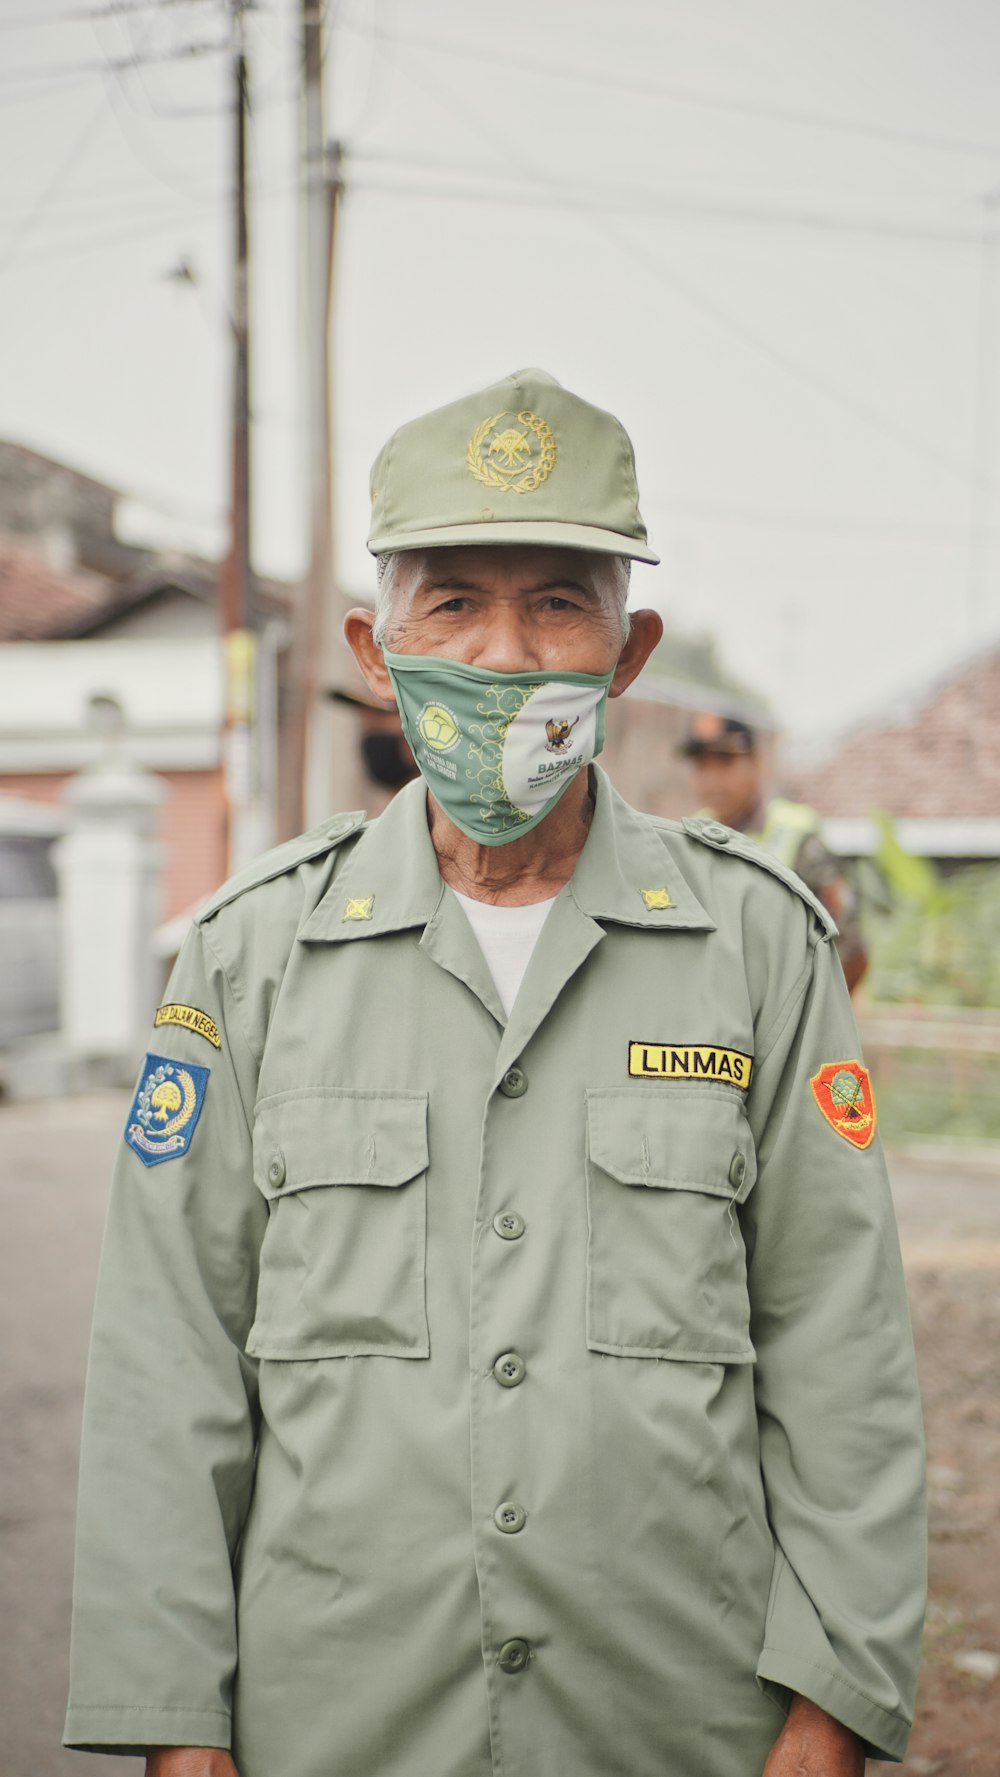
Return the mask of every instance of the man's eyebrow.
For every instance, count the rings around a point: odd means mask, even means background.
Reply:
[[[556,576],[547,581],[520,589],[526,597],[546,592],[574,592],[590,602],[599,602],[600,595],[591,587],[567,577]],[[423,582],[414,587],[414,595],[448,592],[490,592],[494,589],[462,576],[457,575]]]

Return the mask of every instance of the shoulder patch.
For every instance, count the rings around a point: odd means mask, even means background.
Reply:
[[[165,1025],[174,1025],[187,1029],[205,1038],[217,1049],[221,1049],[221,1037],[217,1023],[206,1013],[194,1007],[179,1003],[171,1003],[159,1007],[154,1017],[154,1027],[159,1028]]]
[[[366,811],[362,810],[338,816],[321,824],[308,832],[265,853],[227,881],[194,915],[194,924],[202,925],[222,908],[250,890],[295,869],[298,865],[331,850],[357,831],[368,819]]]
[[[124,1139],[147,1167],[181,1157],[189,1147],[200,1115],[210,1074],[209,1068],[194,1063],[184,1063],[153,1053],[147,1053],[127,1121]]]
[[[828,937],[836,937],[839,928],[827,909],[798,876],[756,842],[717,821],[700,817],[687,817],[681,823],[684,831],[692,838],[720,852],[737,856],[763,869],[781,881],[804,901],[816,915]]]
[[[820,1112],[836,1133],[856,1148],[865,1149],[871,1144],[876,1130],[877,1116],[873,1089],[868,1069],[856,1059],[826,1063],[810,1080],[810,1087]]]

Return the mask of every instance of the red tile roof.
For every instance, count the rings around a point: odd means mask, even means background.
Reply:
[[[113,600],[117,589],[110,578],[80,569],[56,570],[31,551],[16,544],[0,542],[0,641],[46,640],[75,635],[88,628]]]
[[[867,726],[850,733],[820,764],[785,775],[790,793],[830,817],[866,816],[874,809],[884,809],[900,818],[995,817],[1000,813],[1000,651],[983,653],[918,698],[896,720]]]

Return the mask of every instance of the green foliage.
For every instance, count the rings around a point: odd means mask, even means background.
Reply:
[[[864,895],[865,927],[872,956],[866,988],[876,1001],[910,1002],[971,1007],[1000,1007],[1000,865],[972,865],[946,880],[929,860],[909,855],[898,842],[888,815],[878,814],[881,841],[876,861],[889,898],[880,908],[869,894]]]
[[[1000,1142],[1000,1099],[996,1091],[996,1056],[956,1052],[902,1049],[881,1051],[866,1044],[867,1058],[873,1070],[880,1131],[888,1147],[914,1137],[944,1141]]]

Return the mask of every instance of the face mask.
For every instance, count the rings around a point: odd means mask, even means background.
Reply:
[[[462,832],[482,845],[504,844],[525,834],[543,820],[579,772],[603,749],[607,692],[613,676],[565,672],[501,673],[436,657],[406,656],[383,650],[405,732],[417,764],[439,804]]]
[[[363,734],[361,738],[361,752],[365,769],[374,782],[385,788],[398,789],[416,775],[413,761],[402,737],[394,732],[374,730]]]

